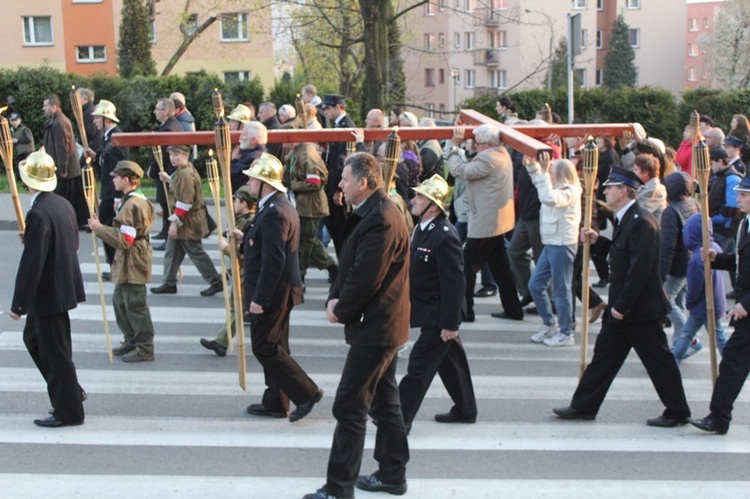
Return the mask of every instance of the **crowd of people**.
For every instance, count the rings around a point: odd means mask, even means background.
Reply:
[[[587,241],[599,279],[589,290],[590,303],[583,320],[603,322],[593,354],[568,407],[553,409],[559,418],[593,420],[629,351],[635,348],[666,410],[646,424],[666,428],[690,423],[708,432],[727,433],[733,404],[750,370],[750,239],[750,178],[744,176],[750,155],[750,129],[746,116],[734,115],[727,135],[706,115],[697,131],[688,126],[676,151],[637,126],[622,138],[598,137],[599,162],[591,227],[583,228],[583,137],[545,137],[551,151],[533,159],[502,144],[499,127],[489,123],[474,128],[471,141],[459,117],[451,140],[402,141],[395,173],[381,167],[386,144],[369,141],[347,113],[346,99],[338,94],[319,96],[313,84],[301,88],[304,115],[291,104],[253,103],[239,103],[226,115],[232,130],[240,131],[239,143],[232,149],[230,171],[236,223],[218,248],[227,255],[236,241],[242,287],[242,314],[249,326],[253,354],[263,368],[267,387],[261,400],[246,409],[251,415],[301,420],[322,400],[323,392],[289,353],[289,320],[293,307],[302,303],[308,267],[326,270],[331,287],[324,314],[332,324],[343,324],[349,350],[332,409],[336,424],[326,484],[307,499],[352,497],[354,488],[405,494],[409,431],[432,380],[438,373],[454,405],[434,418],[441,423],[474,423],[479,416],[469,366],[459,333],[461,323],[476,321],[475,298],[498,294],[502,309],[491,316],[506,321],[523,321],[527,314],[539,314],[542,324],[529,340],[551,348],[575,346],[576,298],[582,297],[583,241]],[[210,286],[199,294],[211,297],[225,287],[202,242],[215,228],[204,203],[201,178],[193,165],[196,148],[170,145],[164,158],[153,157],[146,169],[131,161],[128,148],[113,145],[112,136],[120,132],[115,105],[79,88],[89,147],[76,145],[70,120],[63,115],[57,95],[44,99],[44,150],[34,151],[33,137],[17,112],[11,115],[18,173],[33,195],[10,317],[28,316],[23,340],[48,384],[53,411],[35,424],[48,427],[83,424],[86,393],[78,384],[71,355],[68,311],[84,299],[77,257],[78,230],[90,229],[102,240],[111,270],[102,277],[116,283],[112,303],[124,339],[112,352],[126,362],[154,361],[154,329],[147,302],[154,250],[165,250],[163,281],[151,294],[177,294],[179,266],[187,255]],[[708,417],[691,421],[678,365],[703,347],[698,334],[712,311],[716,319],[716,346],[723,357]],[[286,128],[343,128],[351,130],[350,142],[269,144],[267,131]],[[195,122],[181,93],[156,101],[153,112],[161,132],[195,131]],[[701,214],[696,200],[692,153],[696,135],[705,139],[710,159],[709,214]],[[434,127],[436,121],[398,108],[368,110],[365,128]],[[545,127],[560,120],[545,107],[530,121],[521,120],[511,99],[501,97],[496,108],[500,122]],[[368,415],[378,427],[374,454],[380,468],[371,475],[359,475]],[[89,214],[81,183],[81,168],[91,164],[100,180],[98,217]],[[225,324],[214,339],[201,338],[201,345],[223,358],[232,339],[234,324]],[[409,338],[409,327],[420,328],[403,380],[396,382],[397,355]],[[714,304],[706,304],[704,268],[706,258],[713,261]],[[154,179],[159,214],[139,189],[143,177]],[[712,248],[702,248],[701,216],[711,217]],[[728,313],[735,333],[726,335],[722,324],[728,300],[735,300]],[[663,329],[670,323],[674,330],[671,345]],[[156,216],[163,220],[156,234],[150,234]],[[595,290],[609,287],[606,302]],[[724,294],[724,269],[732,290]]]

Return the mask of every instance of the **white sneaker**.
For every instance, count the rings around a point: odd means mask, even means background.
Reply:
[[[559,329],[557,325],[553,325],[549,326],[543,324],[538,331],[530,338],[532,342],[537,343],[541,343],[559,333]]]
[[[573,335],[566,335],[559,332],[554,336],[543,341],[545,346],[551,347],[555,347],[574,346],[575,342]]]

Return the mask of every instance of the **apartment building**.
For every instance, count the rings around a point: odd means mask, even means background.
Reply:
[[[684,88],[695,88],[701,86],[713,86],[714,82],[709,70],[709,49],[702,45],[700,38],[713,32],[715,19],[726,0],[687,0],[687,6],[686,47],[685,52],[684,73],[685,77]]]
[[[464,99],[489,92],[496,92],[545,87],[551,54],[567,36],[568,15],[581,14],[581,52],[575,59],[576,71],[583,87],[591,88],[602,84],[604,59],[608,45],[612,22],[622,13],[630,28],[631,45],[635,48],[639,85],[657,85],[676,93],[682,90],[684,79],[684,63],[686,0],[435,0],[414,11],[405,21],[403,53],[407,79],[407,100],[424,108],[420,113],[442,118]]]
[[[203,70],[217,74],[227,81],[250,79],[258,75],[266,88],[271,87],[274,81],[273,50],[271,31],[271,10],[268,1],[226,0],[219,2],[208,0],[192,0],[189,13],[184,12],[185,4],[184,0],[152,0],[152,52],[158,72],[162,71],[181,43],[180,20],[188,15],[188,21],[196,27],[213,16],[217,19],[190,45],[171,73],[179,75]],[[115,75],[117,47],[123,0],[38,0],[30,2],[15,1],[4,2],[5,15],[0,18],[0,30],[4,35],[5,49],[0,56],[0,67],[37,66],[47,65],[60,70],[86,75],[98,74]]]

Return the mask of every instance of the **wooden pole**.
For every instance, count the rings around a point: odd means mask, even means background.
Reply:
[[[383,162],[383,170],[384,184],[383,188],[387,196],[390,191],[390,185],[395,175],[401,153],[400,146],[400,138],[398,133],[399,127],[393,127],[392,131],[388,136],[385,143],[386,144]]]
[[[160,145],[154,145],[151,149],[160,172],[164,172],[162,146]],[[165,197],[167,201],[166,203],[169,217],[171,217],[172,211],[169,201],[169,187],[166,181],[161,179]],[[181,266],[178,268],[179,280],[182,284],[184,280],[182,271]]]
[[[591,228],[594,192],[594,187],[597,179],[599,152],[592,136],[584,148],[583,166],[584,180],[584,218],[583,229],[588,232]],[[581,344],[579,374],[579,382],[582,377],[587,364],[588,334],[589,327],[588,314],[590,299],[590,281],[589,268],[591,243],[588,237],[584,240],[582,260],[582,301],[581,322],[582,326],[581,335]]]
[[[84,148],[89,148],[83,116],[82,107],[79,96],[77,93],[75,85],[73,85],[69,96],[73,113],[78,126],[82,144]]]
[[[218,158],[222,173],[227,212],[228,234],[228,239],[232,269],[232,278],[235,318],[235,336],[237,340],[237,348],[239,384],[243,390],[247,392],[246,377],[246,361],[242,290],[242,284],[240,280],[238,252],[239,244],[233,230],[235,226],[235,221],[233,209],[230,165],[231,161],[231,141],[228,123],[224,119],[224,108],[221,93],[216,89],[212,95],[213,108],[218,120],[215,126],[215,141]]]
[[[14,173],[13,164],[13,138],[10,130],[9,121],[1,113],[8,107],[5,107],[0,110],[0,152],[5,166],[18,226],[20,231],[25,231],[25,218],[21,206]]]
[[[206,162],[206,169],[208,181],[214,201],[219,242],[223,241],[221,211],[221,206],[220,179],[216,160],[213,157],[213,150],[209,150],[209,158]],[[231,312],[230,297],[226,274],[227,270],[224,253],[220,251],[221,267],[221,274],[226,315],[226,328],[228,339],[228,349],[230,353],[233,351],[233,343],[231,335]],[[230,226],[229,230],[234,229]]]
[[[106,303],[103,284],[103,280],[101,274],[100,260],[98,252],[98,246],[96,234],[92,231],[93,247],[96,268],[96,272],[99,286],[100,300],[102,310],[103,322],[109,360],[113,364],[113,355],[106,309]],[[93,170],[89,165],[82,169],[82,179],[85,198],[92,218],[96,217],[94,208],[96,204],[96,196],[94,188],[96,182]]]

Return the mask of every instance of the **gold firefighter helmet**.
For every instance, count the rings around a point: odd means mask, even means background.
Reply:
[[[111,102],[107,100],[101,99],[92,114],[95,116],[101,116],[109,119],[114,122],[119,123],[119,120],[116,116],[116,109],[115,105]]]
[[[237,121],[243,123],[247,123],[252,121],[252,111],[246,106],[242,104],[238,104],[227,117],[227,119]]]
[[[19,163],[19,172],[23,183],[32,189],[44,192],[52,192],[57,186],[56,168],[53,158],[45,152],[44,148],[40,148],[37,152],[32,153]]]
[[[442,211],[445,211],[445,199],[447,198],[450,191],[448,184],[440,175],[436,174],[429,178],[416,187],[415,186],[414,191],[426,197],[436,204]]]
[[[244,174],[251,178],[254,178],[266,183],[278,190],[285,193],[287,190],[282,181],[283,171],[283,164],[274,156],[267,153],[263,153],[260,158],[256,159],[251,165],[249,169],[243,171]]]

